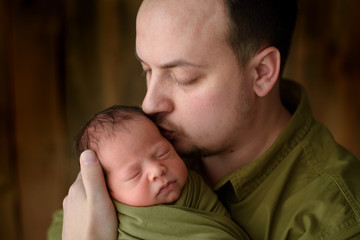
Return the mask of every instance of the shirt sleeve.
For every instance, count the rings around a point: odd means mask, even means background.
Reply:
[[[62,240],[62,234],[63,216],[63,210],[57,210],[53,215],[51,224],[49,227],[47,231],[47,240]]]

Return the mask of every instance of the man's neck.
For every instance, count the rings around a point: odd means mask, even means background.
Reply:
[[[271,111],[263,112],[262,116],[257,116],[258,121],[251,130],[249,136],[247,136],[246,141],[243,141],[232,149],[216,155],[205,157],[202,160],[205,170],[205,177],[210,185],[214,185],[223,177],[231,172],[250,164],[253,162],[266,152],[275,141],[290,120],[291,116],[289,112],[280,104],[278,104],[278,108]],[[239,138],[244,138],[244,136],[239,136]]]

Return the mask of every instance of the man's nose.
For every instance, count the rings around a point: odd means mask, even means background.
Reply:
[[[172,112],[174,107],[171,95],[172,90],[169,81],[169,79],[165,79],[163,76],[157,75],[153,72],[151,79],[147,80],[147,92],[143,100],[142,107],[143,111],[147,114],[151,115],[168,112]]]
[[[159,178],[167,173],[167,168],[163,165],[158,163],[154,163],[149,166],[149,180],[153,182],[157,181]]]

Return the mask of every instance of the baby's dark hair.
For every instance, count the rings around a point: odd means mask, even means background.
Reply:
[[[75,145],[76,155],[78,159],[81,153],[87,149],[96,150],[100,138],[113,136],[114,132],[119,130],[128,131],[124,125],[124,121],[133,119],[137,116],[146,116],[140,107],[136,106],[131,106],[115,105],[101,111],[93,116],[93,118],[87,123],[85,125],[77,136],[75,140]]]

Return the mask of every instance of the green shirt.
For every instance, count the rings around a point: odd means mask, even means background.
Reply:
[[[230,211],[234,220],[248,233],[251,239],[259,240],[304,239],[328,240],[335,239],[360,239],[360,161],[354,157],[351,153],[336,143],[328,129],[314,120],[305,92],[299,85],[293,82],[283,80],[281,87],[282,101],[292,114],[292,118],[273,145],[258,159],[251,164],[229,174],[220,180],[215,188],[218,194]]]

